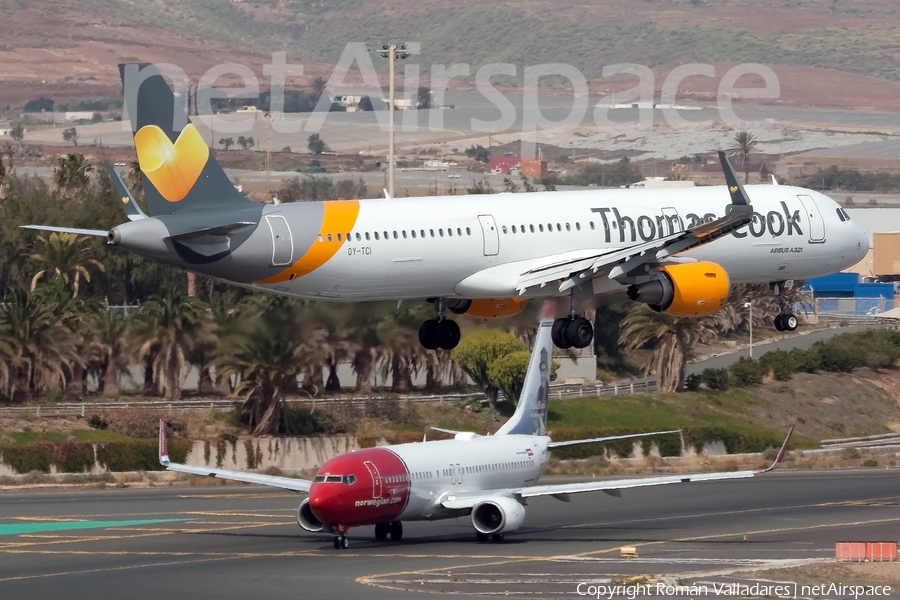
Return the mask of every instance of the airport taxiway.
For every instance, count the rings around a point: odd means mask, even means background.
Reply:
[[[403,542],[375,542],[371,528],[352,529],[350,549],[336,552],[328,536],[304,533],[294,522],[294,512],[302,496],[250,486],[86,490],[0,491],[0,598],[39,598],[94,599],[227,598],[405,598],[447,593],[469,597],[509,596],[574,597],[578,582],[601,581],[623,575],[668,576],[682,579],[722,577],[738,569],[757,569],[833,557],[835,540],[895,539],[900,526],[900,469],[880,469],[804,472],[781,471],[753,480],[626,490],[621,500],[602,494],[574,495],[570,504],[547,498],[529,502],[526,524],[500,544],[476,544],[469,519],[431,523],[406,523]],[[639,556],[628,560],[619,557],[621,546],[635,546]]]

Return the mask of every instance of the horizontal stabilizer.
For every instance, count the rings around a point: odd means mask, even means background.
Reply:
[[[27,229],[63,233],[70,233],[78,235],[103,237],[106,238],[108,234],[108,230],[100,230],[82,229],[61,227],[38,225],[22,225],[19,227]]]
[[[169,239],[177,241],[186,241],[205,236],[219,236],[228,237],[236,235],[258,224],[255,222],[241,221],[224,225],[193,230],[175,235],[169,236]]]
[[[133,221],[147,218],[147,216],[136,202],[132,194],[125,185],[120,176],[113,166],[108,166],[107,169],[111,180],[116,190],[122,204],[124,212],[129,220]]]

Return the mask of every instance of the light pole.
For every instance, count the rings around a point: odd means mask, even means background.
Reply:
[[[750,340],[749,349],[749,355],[751,359],[753,356],[753,338],[752,333],[753,333],[752,310],[752,302],[745,302],[744,307],[749,309],[749,336]]]
[[[381,56],[389,59],[389,138],[388,161],[388,194],[394,198],[394,133],[395,129],[394,122],[395,98],[395,61],[398,59],[407,59],[410,55],[405,44],[398,46],[395,44],[382,44]]]

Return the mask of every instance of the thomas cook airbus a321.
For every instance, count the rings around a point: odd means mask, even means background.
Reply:
[[[622,489],[673,484],[749,478],[772,470],[782,461],[793,430],[792,426],[773,464],[765,470],[694,474],[543,485],[538,483],[553,448],[645,436],[678,433],[673,431],[571,441],[553,442],[546,434],[552,327],[556,311],[552,299],[542,309],[536,339],[515,414],[492,436],[438,429],[455,437],[451,439],[362,449],[331,459],[321,466],[312,481],[253,473],[191,466],[169,462],[164,422],[160,422],[160,460],[167,470],[265,485],[308,494],[297,510],[298,525],[308,531],[334,534],[334,548],[348,548],[348,528],[373,525],[376,540],[401,540],[402,522],[470,517],[478,541],[502,541],[504,534],[516,531],[524,522],[527,499],[546,495],[567,502],[571,494],[601,492],[620,497]]]
[[[230,283],[277,294],[329,301],[427,299],[435,304],[435,318],[423,322],[418,335],[425,348],[454,348],[460,339],[459,326],[446,316],[448,312],[483,317],[509,316],[521,311],[530,297],[570,297],[569,316],[555,320],[552,339],[558,347],[585,347],[592,341],[592,324],[577,311],[591,297],[625,287],[630,298],[671,315],[692,317],[710,314],[722,308],[732,283],[768,282],[782,298],[782,311],[774,323],[779,330],[795,330],[798,321],[784,301],[785,283],[838,271],[861,261],[868,249],[867,235],[833,200],[812,190],[766,184],[743,187],[724,153],[719,152],[727,186],[657,190],[618,189],[517,194],[309,202],[266,205],[252,202],[234,188],[155,65],[127,64],[120,68],[149,214],[143,214],[115,171],[111,173],[129,220],[105,232],[28,224],[29,228],[105,236],[109,244],[153,260]]]

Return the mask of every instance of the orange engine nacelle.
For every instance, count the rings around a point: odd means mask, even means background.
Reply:
[[[699,262],[667,265],[654,270],[654,280],[630,286],[627,291],[630,299],[648,304],[655,310],[678,317],[699,317],[713,314],[723,307],[730,290],[730,282],[726,271],[714,262]]]
[[[456,314],[463,314],[478,318],[487,318],[510,317],[518,314],[523,311],[527,303],[527,299],[519,298],[506,298],[502,299],[476,299],[472,300],[464,299],[454,299],[448,300],[446,305],[449,310]]]

